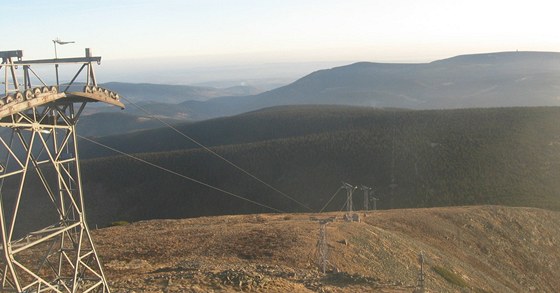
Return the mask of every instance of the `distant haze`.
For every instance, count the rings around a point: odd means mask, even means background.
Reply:
[[[495,0],[448,1],[442,0],[413,1],[409,0],[378,1],[364,0],[297,0],[269,1],[242,0],[230,1],[204,0],[163,0],[159,1],[131,0],[111,1],[60,0],[52,1],[29,0],[25,1],[3,1],[0,23],[4,28],[0,50],[24,49],[24,56],[31,59],[48,58],[54,56],[53,39],[58,38],[76,43],[59,46],[58,53],[60,57],[82,55],[85,47],[91,48],[106,60],[145,60],[149,58],[166,58],[179,57],[194,60],[206,66],[230,64],[252,64],[276,62],[310,62],[335,60],[389,62],[409,60],[419,62],[439,59],[449,56],[482,52],[522,50],[527,51],[560,51],[560,25],[557,2],[549,0],[517,1]]]
[[[301,62],[297,63],[291,62],[265,63],[241,63],[237,62],[204,64],[183,58],[152,58],[144,60],[112,60],[104,61],[102,66],[98,69],[100,79],[104,82],[116,81],[123,82],[170,84],[195,85],[200,85],[218,87],[227,87],[245,85],[275,84],[278,86],[288,84],[305,75],[317,70],[348,64],[348,61]]]

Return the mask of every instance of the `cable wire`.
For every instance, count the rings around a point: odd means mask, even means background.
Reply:
[[[78,137],[102,147],[104,147],[110,150],[143,163],[147,164],[153,167],[164,171],[207,187],[221,192],[237,198],[254,204],[280,213],[285,213],[285,211],[280,210],[244,197],[222,189],[208,184],[198,180],[179,173],[156,164],[145,160],[133,155],[124,152],[101,143],[80,135]]]
[[[343,212],[342,211],[346,206],[347,208],[348,201],[345,201],[345,202],[340,209],[339,212]]]
[[[287,198],[301,206],[310,211],[314,211],[311,208],[292,197],[274,187],[261,179],[250,173],[236,164],[225,158],[188,135],[182,132],[175,127],[156,116],[151,113],[142,107],[133,102],[125,97],[120,98],[124,100],[146,114],[151,118],[157,120],[177,133],[213,155],[224,161],[230,165],[235,168],[268,187],[284,197]]]
[[[323,207],[319,212],[319,213],[323,212],[323,211],[334,198],[342,188],[343,187],[339,187],[339,188],[332,196],[329,200]]]

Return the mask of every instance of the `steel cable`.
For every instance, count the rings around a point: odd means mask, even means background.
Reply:
[[[319,212],[319,213],[323,212],[323,211],[334,198],[342,188],[343,187],[339,187],[339,188],[332,196],[329,200],[323,207]]]
[[[292,197],[274,187],[268,183],[257,177],[229,160],[218,154],[214,151],[204,145],[193,138],[182,132],[175,127],[156,116],[152,114],[148,111],[130,100],[123,97],[120,98],[124,100],[146,114],[151,118],[157,120],[177,133],[213,155],[224,161],[233,167],[268,187],[284,197],[287,198],[308,210],[309,211],[313,211],[311,208]]]
[[[104,147],[110,150],[125,156],[146,164],[169,173],[191,181],[200,184],[204,186],[221,192],[237,198],[254,204],[271,210],[276,212],[285,213],[285,211],[271,207],[265,204],[260,203],[242,196],[233,193],[211,185],[179,173],[156,164],[145,160],[138,157],[116,149],[101,143],[80,135],[77,136],[82,139],[95,144],[99,146]]]

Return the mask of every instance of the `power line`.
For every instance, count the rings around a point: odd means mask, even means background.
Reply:
[[[313,211],[311,208],[292,197],[274,187],[261,179],[250,173],[236,164],[225,158],[204,145],[193,138],[182,132],[175,127],[156,116],[151,113],[135,103],[123,97],[120,98],[137,108],[146,114],[150,117],[157,120],[161,123],[165,125],[180,135],[189,140],[198,146],[224,161],[235,168],[268,187],[284,197],[289,199],[308,210]]]
[[[124,152],[103,144],[101,143],[80,135],[78,137],[102,147],[104,147],[110,150],[133,159],[172,174],[191,181],[221,192],[237,198],[274,211],[282,213],[285,213],[285,211],[280,210],[244,197],[222,189],[208,184],[198,180],[179,173],[156,164],[145,160],[133,155]]]

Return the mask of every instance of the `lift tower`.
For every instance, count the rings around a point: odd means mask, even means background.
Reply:
[[[86,222],[78,152],[76,125],[87,103],[92,102],[102,102],[124,108],[117,94],[97,86],[93,64],[100,63],[101,57],[94,57],[88,48],[84,57],[37,60],[22,60],[22,51],[0,51],[1,67],[4,71],[4,94],[0,86],[0,226],[2,241],[0,245],[0,292],[110,292]],[[69,83],[50,86],[40,76],[33,68],[49,65],[46,69],[73,62],[78,70]]]
[[[347,197],[345,205],[346,207],[346,212],[345,216],[344,216],[346,220],[353,221],[354,217],[353,212],[353,203],[352,198],[354,190],[358,188],[357,187],[345,182],[342,182],[342,186],[341,188],[345,189],[347,193]]]
[[[369,210],[370,193],[373,189],[367,186],[363,185],[362,184],[361,189],[364,193],[364,210],[367,211]]]

